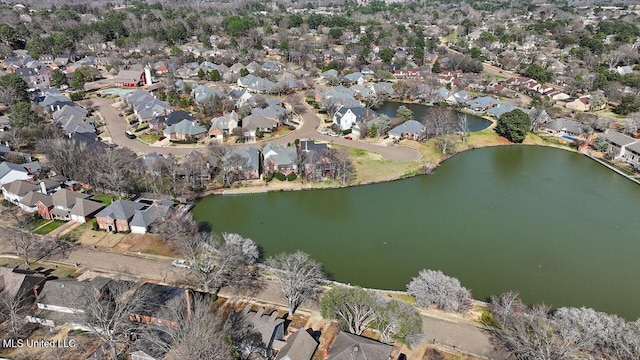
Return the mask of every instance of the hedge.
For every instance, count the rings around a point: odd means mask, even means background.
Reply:
[[[274,175],[275,178],[281,181],[285,181],[286,177],[285,175],[279,172],[275,172]]]
[[[342,133],[342,135],[347,135],[352,133],[352,129],[346,129],[348,130],[344,130]]]
[[[287,180],[290,181],[294,181],[297,177],[297,175],[296,174],[292,172],[293,173],[291,173],[287,176]]]

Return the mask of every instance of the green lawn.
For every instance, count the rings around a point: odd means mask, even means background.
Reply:
[[[144,142],[149,143],[147,144],[152,144],[158,141],[160,135],[154,134],[142,134],[137,137]]]
[[[49,223],[33,231],[37,234],[43,235],[47,234],[56,229],[67,222],[59,220],[54,220]]]
[[[33,219],[29,221],[26,225],[26,230],[32,231],[37,228],[44,225],[50,221],[49,219],[44,219],[40,218],[40,219],[33,218]]]
[[[113,195],[107,194],[97,194],[92,197],[93,200],[100,202],[106,205],[110,205],[113,201],[120,199],[121,199],[121,197]]]

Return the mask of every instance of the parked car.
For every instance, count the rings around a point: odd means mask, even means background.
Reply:
[[[338,137],[340,135],[337,133],[330,133],[330,136],[334,137]]]
[[[327,135],[330,133],[325,129],[320,129],[318,132],[323,135]]]
[[[189,269],[193,268],[192,267],[192,266],[188,261],[180,259],[177,259],[172,261],[172,266],[177,267]]]
[[[127,130],[126,132],[125,130],[125,135],[130,139],[135,139],[136,137],[136,135],[132,132]]]
[[[119,113],[119,117],[123,117],[124,115],[125,114]]]
[[[345,139],[348,140],[353,140],[351,136],[346,136]]]

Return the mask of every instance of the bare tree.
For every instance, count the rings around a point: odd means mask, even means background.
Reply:
[[[448,311],[465,312],[471,309],[472,305],[472,301],[471,292],[462,286],[458,279],[444,275],[441,271],[437,271],[425,269],[420,271],[418,276],[413,278],[411,282],[407,285],[407,292],[411,295],[415,297],[419,306],[430,306],[434,305],[443,310]]]
[[[88,281],[84,282],[81,295],[76,298],[62,299],[71,304],[75,304],[73,314],[79,323],[89,329],[106,344],[112,360],[118,360],[118,348],[128,343],[130,334],[139,329],[140,324],[130,320],[130,315],[139,313],[146,305],[150,299],[150,292],[142,287],[136,289],[136,283],[120,280],[112,280],[103,286],[98,286],[95,281]]]
[[[247,164],[247,159],[231,148],[223,146],[209,146],[209,157],[210,165],[213,171],[215,178],[221,183],[223,187],[231,187],[234,183],[243,179],[244,175],[241,169]]]
[[[5,338],[18,338],[22,334],[23,328],[24,314],[30,304],[21,296],[12,296],[5,291],[0,296],[0,323],[5,323]]]
[[[192,302],[189,297],[175,298],[162,308],[158,317],[167,322],[159,325],[151,324],[147,325],[142,334],[142,345],[147,349],[166,359],[187,359],[192,358],[201,359],[224,360],[232,358],[233,349],[227,340],[226,334],[223,330],[224,322],[221,315],[212,311],[210,299],[195,295]]]
[[[469,136],[468,115],[463,113],[458,113],[457,116],[457,125],[458,131],[462,132],[461,133],[462,139],[463,146],[466,142],[467,137]]]
[[[324,156],[317,156],[315,160],[322,162],[326,161],[329,165],[334,179],[338,180],[343,185],[348,183],[354,180],[356,176],[356,169],[347,151],[343,149],[339,150],[331,148],[326,150]]]
[[[382,341],[387,343],[393,340],[398,340],[410,345],[416,344],[422,340],[422,319],[420,314],[415,307],[405,301],[395,300],[384,301],[377,309],[377,315],[378,319],[375,323],[375,328],[380,332]]]
[[[21,100],[21,98],[17,91],[14,87],[3,87],[5,88],[0,88],[0,103],[9,106],[11,106],[15,104]]]
[[[205,291],[217,295],[222,287],[227,286],[242,288],[247,287],[253,283],[257,274],[253,267],[260,255],[258,248],[252,240],[241,236],[237,234],[225,233],[221,236],[205,233],[200,233],[196,236],[181,239],[180,249],[193,266],[191,271]]]
[[[315,261],[307,254],[300,251],[291,254],[283,253],[270,258],[266,261],[268,265],[276,269],[275,275],[277,278],[282,292],[288,302],[289,311],[289,315],[293,315],[298,307],[302,302],[315,296],[320,292],[320,281],[325,278],[323,273],[321,264]]]
[[[426,125],[428,134],[438,137],[439,136],[447,135],[455,129],[456,125],[455,121],[453,120],[454,116],[453,112],[451,109],[443,107],[434,107],[422,118],[422,122]]]
[[[240,351],[238,355],[240,360],[255,359],[264,359],[264,350],[266,346],[263,341],[262,336],[244,316],[241,312],[234,311],[230,315],[224,327],[224,331],[228,336],[233,345]]]
[[[197,236],[199,226],[196,220],[195,220],[190,212],[174,211],[166,219],[159,219],[151,224],[152,232],[157,233],[162,235],[164,241],[170,244],[171,247],[179,250],[183,239],[192,238]]]

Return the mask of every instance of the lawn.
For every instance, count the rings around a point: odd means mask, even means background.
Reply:
[[[121,199],[121,197],[113,195],[107,194],[97,194],[92,197],[92,200],[94,200],[102,203],[106,205],[110,205],[113,201],[120,199]]]
[[[138,136],[139,139],[149,144],[153,144],[153,143],[157,142],[160,137],[160,135],[156,134],[142,134]]]
[[[333,145],[334,147],[347,149],[351,156],[355,165],[357,173],[356,183],[365,183],[391,180],[403,177],[405,174],[415,172],[419,166],[419,162],[397,162],[386,159],[380,155],[375,153],[359,149],[343,147],[338,145]]]
[[[54,276],[58,278],[63,278],[70,277],[77,270],[74,266],[58,265],[54,266],[54,265],[37,262],[30,265],[30,269],[44,271],[42,272],[51,271],[50,275]],[[10,258],[0,258],[0,266],[9,267],[21,266],[24,267],[24,263],[22,260]]]
[[[26,225],[26,229],[30,231],[32,231],[46,224],[50,221],[49,219],[45,219],[39,218],[40,219],[32,218]]]
[[[67,222],[59,220],[58,220],[54,220],[39,228],[34,231],[36,234],[45,235],[60,227],[61,226]]]

